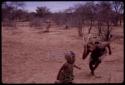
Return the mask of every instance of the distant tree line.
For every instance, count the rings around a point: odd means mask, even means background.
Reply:
[[[115,26],[121,25],[123,21],[124,5],[124,3],[120,1],[86,1],[86,3],[81,4],[77,4],[72,7],[70,7],[62,12],[59,12],[53,13],[46,7],[42,7],[44,6],[37,7],[35,12],[28,12],[28,11],[24,9],[26,4],[24,3],[26,2],[3,2],[2,5],[2,21],[4,22],[8,22],[13,21],[11,22],[22,21],[29,21],[31,22],[31,26],[39,26],[43,24],[41,23],[48,21],[46,20],[50,20],[57,24],[59,26],[65,26],[66,30],[67,29],[71,27],[76,27],[78,28],[78,32],[79,36],[83,36],[83,30],[85,26],[88,26],[88,34],[91,33],[91,29],[95,26],[97,26],[98,32],[99,37],[103,32],[106,34],[104,34],[107,38],[104,39],[107,40],[108,40],[109,37],[108,36],[110,35],[112,28],[113,24]]]

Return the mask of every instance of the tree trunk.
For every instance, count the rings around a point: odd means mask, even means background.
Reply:
[[[100,36],[102,33],[102,29],[101,31],[102,27],[102,25],[99,21],[98,24],[98,35]]]
[[[109,21],[107,24],[107,28],[106,37],[105,35],[106,39],[104,40],[109,41],[111,31],[110,28]]]
[[[88,33],[89,35],[91,30],[92,29],[93,23],[93,22],[91,19],[90,27]]]
[[[82,27],[80,27],[82,26],[78,27],[78,33],[81,38],[83,36],[82,31]]]

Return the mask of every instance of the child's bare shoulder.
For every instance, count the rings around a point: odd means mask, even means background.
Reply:
[[[64,66],[68,66],[69,64],[67,62],[62,65]]]
[[[69,65],[69,63],[64,63],[63,66],[65,68],[67,68]]]

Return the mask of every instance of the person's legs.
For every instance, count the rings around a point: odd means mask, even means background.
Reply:
[[[94,65],[93,70],[95,70],[99,65],[101,61],[97,61],[95,64],[95,67]]]
[[[91,74],[94,75],[94,72],[97,67],[98,67],[101,62],[101,60],[97,59],[91,59],[89,63],[89,67],[91,71]]]
[[[93,68],[94,70],[98,67],[101,62],[102,57],[101,59],[102,56],[102,54],[99,58],[98,56],[97,59],[95,61],[95,66]]]
[[[94,62],[92,61],[89,62],[89,67],[91,71],[91,74],[94,75],[94,66],[93,68]]]

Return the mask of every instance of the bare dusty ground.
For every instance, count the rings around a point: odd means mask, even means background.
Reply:
[[[60,29],[56,27],[51,27],[50,32],[48,33],[42,33],[41,30],[31,28],[25,25],[26,26],[18,26],[18,29],[14,29],[2,27],[2,82],[5,83],[53,83],[55,82],[58,71],[65,61],[64,56],[64,52],[71,50],[75,52],[76,56],[76,65],[80,66],[81,70],[74,68],[74,73],[75,77],[74,82],[77,83],[122,83],[124,79],[124,75],[123,77],[124,72],[123,68],[124,64],[122,63],[124,62],[123,55],[124,57],[123,48],[124,45],[123,40],[124,37],[123,32],[123,27],[115,27],[113,31],[114,38],[111,43],[112,53],[112,55],[108,55],[104,58],[102,62],[96,70],[95,73],[98,77],[94,77],[90,76],[90,72],[88,64],[89,59],[89,55],[85,60],[82,60],[82,53],[84,49],[83,46],[82,41],[78,36],[76,28],[67,30]]]

